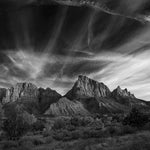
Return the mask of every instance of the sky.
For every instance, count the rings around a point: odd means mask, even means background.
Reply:
[[[0,3],[0,87],[5,87],[7,88],[19,82],[31,82],[35,84],[39,87],[49,87],[56,90],[63,95],[72,87],[80,74],[85,75],[93,79],[104,83],[112,90],[116,88],[119,84],[122,88],[126,88],[133,93],[140,99],[150,100],[150,22],[148,17],[150,13],[150,4],[149,0],[103,0],[99,1],[93,0],[94,6],[89,4],[91,0],[86,0],[87,5],[83,5],[85,1],[74,0],[70,4],[70,1],[52,0],[1,0]],[[148,20],[143,22],[143,18]]]

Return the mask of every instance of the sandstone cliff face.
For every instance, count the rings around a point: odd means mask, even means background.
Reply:
[[[41,88],[39,88],[39,95],[38,100],[40,112],[43,113],[48,109],[51,104],[57,102],[61,97],[61,95],[54,90],[53,90],[49,88],[45,89]]]
[[[68,99],[64,97],[62,98],[57,102],[52,104],[51,104],[49,109],[47,110],[45,114],[50,115],[59,116],[63,116],[78,115],[82,115],[80,116],[88,115],[89,113],[83,106],[83,104],[78,101],[71,101]]]
[[[9,90],[8,88],[6,92],[6,96],[7,97],[3,98],[3,102],[4,104],[10,102],[14,102],[18,100],[27,101],[36,101],[38,97],[39,92],[37,87],[33,84],[29,83],[17,83],[13,88],[12,86]]]
[[[77,99],[87,97],[108,97],[112,94],[111,93],[109,89],[105,84],[101,83],[100,83],[89,78],[85,76],[80,75],[78,78],[78,79],[75,83],[73,87],[66,95],[67,98],[72,99]]]

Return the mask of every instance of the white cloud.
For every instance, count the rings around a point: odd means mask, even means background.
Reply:
[[[150,54],[150,50],[148,50],[146,51],[136,55],[122,55],[118,54],[113,55],[109,55],[110,59],[109,57],[110,60],[114,60],[111,63],[97,73],[95,74],[91,74],[91,77],[103,82],[111,88],[109,89],[113,89],[115,88],[119,85],[124,88],[127,88],[132,92],[139,98],[146,98],[146,100],[150,100],[147,98],[150,98],[150,70],[149,68],[150,64],[150,60],[149,58]],[[107,57],[101,55],[102,58],[107,60],[109,59],[107,58]]]
[[[23,51],[19,50],[21,51],[13,52],[8,52],[8,56],[11,60],[12,61],[14,66],[18,67],[18,68],[23,70],[29,73],[31,79],[35,79],[39,76],[43,69],[44,65],[48,62],[53,62],[53,58],[49,59],[48,54],[44,53],[45,54],[40,54],[31,52]]]

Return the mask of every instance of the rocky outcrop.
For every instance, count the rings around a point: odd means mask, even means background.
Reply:
[[[139,108],[142,109],[149,109],[149,105],[147,105],[146,101],[141,100],[135,97],[133,93],[132,95],[127,89],[122,90],[119,85],[112,93],[112,96],[111,96],[115,101],[123,106],[127,106],[131,109],[133,107]]]
[[[52,104],[51,104],[49,108],[46,112],[45,114],[47,115],[62,116],[69,116],[78,115],[85,116],[83,115],[88,115],[89,113],[84,107],[82,103],[78,101],[71,101],[68,99],[64,97],[62,98],[57,102]]]
[[[54,90],[53,90],[49,88],[45,89],[41,88],[39,88],[39,95],[38,99],[39,107],[40,112],[43,113],[47,110],[52,103],[56,103],[62,96]]]
[[[112,97],[116,99],[125,98],[129,98],[134,99],[137,98],[133,95],[135,94],[131,94],[127,89],[122,90],[119,85],[112,93]]]
[[[36,101],[38,99],[38,95],[39,93],[38,89],[34,84],[30,83],[17,83],[13,88],[12,86],[9,90],[8,88],[6,92],[6,96],[7,97],[3,98],[3,102],[4,104],[9,102],[13,102],[21,100],[22,101]]]
[[[108,97],[112,94],[111,93],[109,89],[105,84],[101,83],[100,83],[85,76],[80,75],[78,78],[78,79],[75,83],[73,87],[65,96],[70,99],[76,99],[88,97]]]

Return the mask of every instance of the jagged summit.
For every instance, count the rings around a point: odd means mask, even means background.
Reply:
[[[116,99],[119,99],[120,97],[124,98],[128,98],[135,99],[136,98],[133,93],[132,95],[126,88],[124,90],[120,88],[122,87],[118,86],[114,91],[113,89],[112,96],[113,97]]]
[[[86,97],[107,97],[111,95],[111,93],[109,89],[104,83],[100,83],[94,80],[82,75],[80,75],[79,74],[78,79],[75,83],[73,87],[66,95],[67,98],[72,99],[76,99]]]

